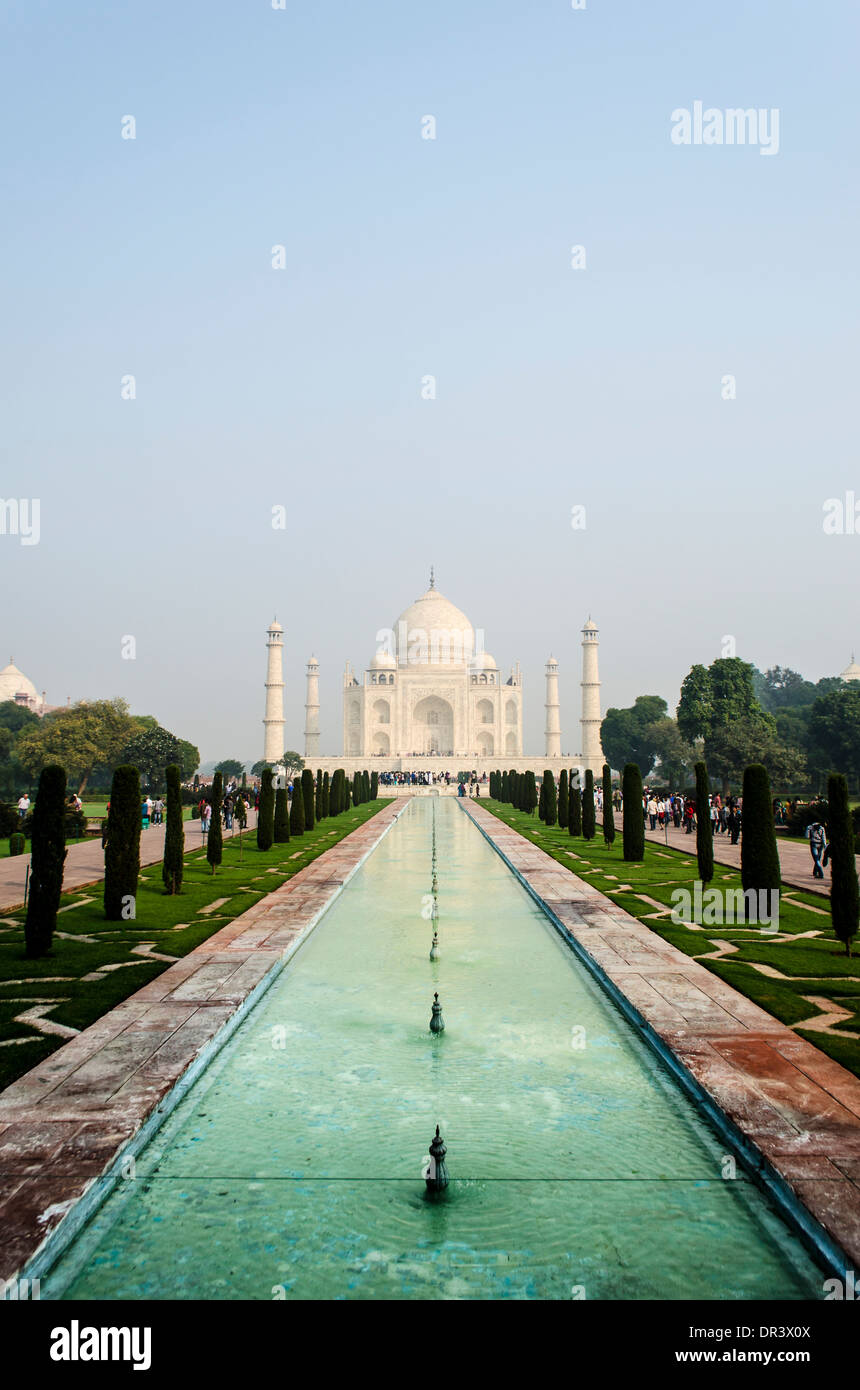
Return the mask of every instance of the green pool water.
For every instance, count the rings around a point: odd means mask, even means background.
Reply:
[[[121,1182],[43,1283],[43,1296],[92,1299],[451,1299],[800,1299],[821,1297],[822,1275],[782,1219],[739,1167],[735,1181],[722,1178],[726,1149],[453,798],[413,800],[270,988],[137,1159],[135,1181]],[[451,1183],[442,1201],[427,1201],[423,1176],[428,1145],[438,1123],[447,1144]],[[438,846],[441,959],[431,964],[427,900],[433,823]],[[443,1003],[446,1031],[436,1038],[427,1027],[435,990]]]

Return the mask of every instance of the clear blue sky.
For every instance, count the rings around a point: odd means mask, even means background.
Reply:
[[[860,485],[857,436],[858,213],[857,6],[738,0],[718,6],[592,1],[580,12],[562,0],[316,3],[222,0],[63,5],[12,0],[2,41],[3,496],[41,499],[41,542],[33,547],[2,535],[5,649],[53,702],[119,694],[213,756],[261,756],[266,627],[275,611],[286,630],[287,742],[301,748],[305,660],[314,651],[321,662],[323,751],[340,752],[340,680],[345,658],[366,665],[377,633],[425,588],[431,561],[441,590],[482,627],[499,665],[524,664],[527,749],[543,751],[543,663],[551,650],[560,661],[564,748],[578,751],[579,628],[590,611],[600,626],[604,705],[626,704],[645,691],[674,700],[689,664],[718,656],[724,633],[757,665],[790,664],[812,678],[840,671],[859,644],[858,535],[824,536],[822,502]],[[693,105],[780,109],[780,150],[672,145],[670,113]],[[272,530],[271,507],[286,504],[291,528]],[[587,271],[569,268],[573,243],[586,245]],[[571,530],[570,508],[587,506],[587,530]],[[737,400],[721,400],[721,377],[736,375]],[[420,399],[421,377],[437,376],[437,399]],[[120,399],[123,374],[136,376],[137,400]],[[121,659],[122,635],[136,636],[137,660]],[[436,117],[437,140],[421,140],[421,117]],[[271,269],[272,245],[286,246],[287,269]],[[136,117],[136,140],[121,139],[123,116]]]

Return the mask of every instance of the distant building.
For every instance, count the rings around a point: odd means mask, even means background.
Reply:
[[[40,696],[33,683],[18,669],[10,658],[10,662],[0,673],[0,702],[12,701],[36,714],[40,717],[55,707],[47,705],[44,690]]]
[[[860,667],[854,659],[854,654],[853,652],[851,662],[840,674],[840,679],[844,681],[860,681]]]

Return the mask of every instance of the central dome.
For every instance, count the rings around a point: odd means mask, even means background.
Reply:
[[[29,701],[38,701],[38,693],[33,683],[11,662],[0,672],[0,701],[5,702],[22,697]]]
[[[402,613],[394,626],[398,664],[411,666],[438,665],[463,667],[468,663],[474,651],[474,631],[468,617],[435,588],[431,587]]]

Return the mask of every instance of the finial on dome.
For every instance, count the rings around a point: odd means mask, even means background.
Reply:
[[[430,570],[430,582],[429,587],[431,590],[435,589],[435,572],[434,567],[435,566],[431,565]]]

